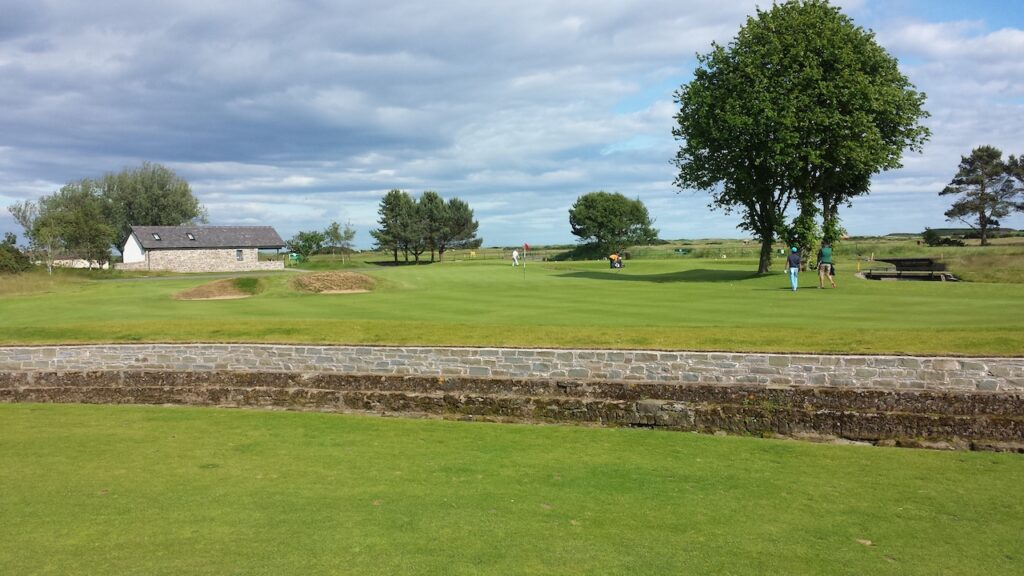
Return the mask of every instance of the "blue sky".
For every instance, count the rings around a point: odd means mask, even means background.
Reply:
[[[591,0],[491,2],[440,0],[433,2],[279,1],[121,0],[31,2],[0,0],[0,232],[20,230],[2,207],[56,191],[63,183],[153,161],[170,166],[189,181],[215,224],[271,224],[286,238],[303,229],[321,229],[333,220],[354,223],[358,245],[368,247],[380,197],[391,188],[461,197],[474,208],[486,246],[573,242],[566,212],[579,195],[596,190],[616,191],[644,200],[664,238],[739,237],[738,216],[707,210],[707,194],[673,189],[672,92],[691,77],[696,54],[708,51],[711,42],[727,43],[759,3],[748,1],[641,0],[629,3]],[[917,88],[927,93],[933,137],[922,153],[905,156],[903,169],[876,176],[871,193],[840,213],[852,234],[880,234],[944,226],[949,199],[937,194],[952,176],[961,155],[982,144],[993,144],[1008,154],[1024,154],[1024,20],[1021,1],[844,0],[836,3],[860,25],[873,30]],[[1024,229],[1024,218],[1016,215],[1004,223]]]

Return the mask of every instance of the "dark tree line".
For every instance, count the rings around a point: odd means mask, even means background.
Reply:
[[[418,199],[403,190],[393,189],[382,198],[378,211],[380,227],[370,232],[378,249],[391,252],[397,264],[400,251],[407,263],[411,254],[417,264],[424,253],[430,252],[430,261],[443,260],[444,253],[451,249],[478,248],[482,243],[482,239],[476,237],[479,225],[474,218],[473,211],[467,203],[456,197],[446,201],[435,191],[425,191]]]

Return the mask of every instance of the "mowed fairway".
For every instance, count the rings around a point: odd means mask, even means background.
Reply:
[[[0,563],[4,574],[265,574],[269,575],[350,574],[1020,574],[1024,555],[1024,462],[1019,455],[892,449],[621,429],[511,425],[239,410],[109,406],[0,405]]]
[[[289,273],[265,278],[265,291],[244,300],[176,301],[173,294],[211,280],[192,278],[91,281],[59,286],[47,293],[0,298],[0,342],[7,344],[110,342],[266,342],[683,349],[692,350],[979,355],[1019,355],[1024,348],[1024,284],[865,281],[854,277],[854,264],[841,265],[838,290],[818,290],[815,273],[802,274],[800,291],[793,293],[782,273],[756,278],[753,261],[677,260],[630,261],[624,270],[612,271],[602,262],[555,263],[530,262],[525,270],[498,261],[452,262],[421,266],[369,267],[362,271],[379,280],[373,293],[319,295],[296,292],[288,286]]]

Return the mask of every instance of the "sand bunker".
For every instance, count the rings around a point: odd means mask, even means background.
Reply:
[[[327,272],[304,274],[293,279],[292,284],[298,290],[323,294],[358,293],[368,292],[374,288],[376,281],[371,277],[353,272],[334,271]]]
[[[174,295],[174,299],[181,300],[206,300],[246,298],[253,295],[239,289],[235,283],[235,279],[223,279],[180,292]]]

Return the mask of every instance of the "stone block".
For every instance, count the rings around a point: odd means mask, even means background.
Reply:
[[[959,361],[954,359],[935,359],[931,362],[933,370],[946,371],[953,371],[962,369]]]
[[[787,367],[791,365],[791,358],[787,356],[778,355],[768,356],[768,366]]]

